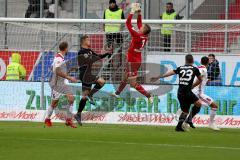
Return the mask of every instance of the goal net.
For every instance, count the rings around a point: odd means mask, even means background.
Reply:
[[[58,46],[61,42],[66,41],[70,44],[69,52],[66,58],[69,69],[77,65],[77,54],[80,47],[80,38],[84,35],[89,35],[91,42],[91,49],[100,54],[108,52],[111,47],[112,56],[99,61],[94,64],[92,72],[102,77],[106,80],[106,84],[104,88],[94,96],[97,105],[93,106],[88,103],[85,108],[86,114],[84,121],[89,122],[116,123],[138,124],[171,125],[177,123],[172,119],[179,106],[177,99],[177,88],[178,80],[176,76],[160,80],[155,83],[150,83],[150,78],[163,73],[168,70],[184,64],[184,55],[190,53],[194,55],[196,66],[200,65],[201,57],[211,54],[215,55],[217,60],[216,65],[209,69],[209,78],[212,80],[206,88],[206,94],[214,98],[219,105],[218,115],[237,116],[240,114],[238,98],[239,92],[238,86],[240,79],[238,75],[239,64],[237,56],[239,51],[240,23],[236,21],[229,22],[223,21],[219,22],[213,21],[177,21],[167,22],[152,20],[144,21],[153,27],[147,45],[142,53],[143,63],[138,74],[138,82],[154,95],[154,99],[153,103],[148,103],[147,99],[129,86],[125,89],[120,98],[116,99],[109,96],[109,93],[115,91],[125,74],[126,56],[131,37],[124,24],[124,20],[116,22],[122,25],[122,29],[117,33],[106,33],[104,30],[104,25],[114,25],[117,23],[101,20],[42,20],[44,19],[17,20],[1,19],[0,26],[0,32],[2,36],[0,38],[0,80],[1,78],[0,93],[1,98],[0,105],[0,120],[23,120],[42,121],[46,108],[51,104],[51,91],[48,82],[52,72],[51,67],[54,56],[58,51]],[[26,69],[26,75],[23,79],[17,80],[6,80],[7,66],[17,60],[12,56],[14,53],[20,55],[19,63]],[[70,83],[75,93],[75,101],[73,109],[76,112],[81,96],[81,83],[77,84]],[[63,97],[59,104],[59,108],[63,108],[66,101]],[[208,114],[210,110],[209,108],[203,108],[200,114]],[[79,74],[78,71],[72,71],[68,73],[78,78]],[[203,121],[207,119],[207,115],[204,115]],[[56,121],[60,117],[55,117]],[[111,113],[110,115],[102,113]]]

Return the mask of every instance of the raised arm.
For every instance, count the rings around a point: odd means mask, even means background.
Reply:
[[[142,18],[141,11],[138,11],[137,25],[139,30],[141,29],[142,25]]]
[[[131,35],[134,36],[138,35],[138,32],[134,29],[132,25],[132,21],[133,13],[130,13],[127,19],[126,24],[127,27]]]

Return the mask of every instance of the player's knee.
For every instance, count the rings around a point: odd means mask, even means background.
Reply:
[[[202,105],[200,101],[197,101],[194,105],[197,107],[201,108]]]
[[[87,100],[87,96],[82,96],[82,100]]]
[[[106,82],[104,79],[100,78],[98,81],[98,84],[102,86],[104,86]]]
[[[218,105],[217,104],[213,102],[210,106],[211,108],[216,109],[218,108]]]
[[[68,97],[68,102],[71,104],[73,104],[75,99],[76,98],[72,95]]]
[[[51,104],[52,109],[53,108],[56,108],[57,107],[58,101],[53,100]]]
[[[185,108],[182,108],[182,113],[184,114],[188,114],[189,113],[189,109]]]
[[[88,90],[87,90],[82,93],[82,97],[87,97],[89,95],[90,91]]]
[[[53,108],[56,108],[57,106],[57,104],[51,104],[52,109]]]

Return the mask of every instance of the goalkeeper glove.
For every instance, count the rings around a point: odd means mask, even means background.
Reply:
[[[131,10],[131,14],[133,14],[137,11],[141,10],[140,3],[132,3]]]

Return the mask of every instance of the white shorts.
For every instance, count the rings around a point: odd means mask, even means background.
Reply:
[[[59,100],[62,95],[63,97],[63,94],[52,89],[51,94],[51,99],[54,100]]]
[[[69,86],[65,85],[61,86],[51,86],[51,90],[52,88],[51,92],[51,96],[52,100],[59,100],[61,96],[65,96],[67,94],[73,94],[71,88]]]
[[[202,105],[205,106],[209,106],[215,101],[213,99],[205,94],[201,93],[203,94],[198,93],[194,93],[199,99],[200,100]]]

